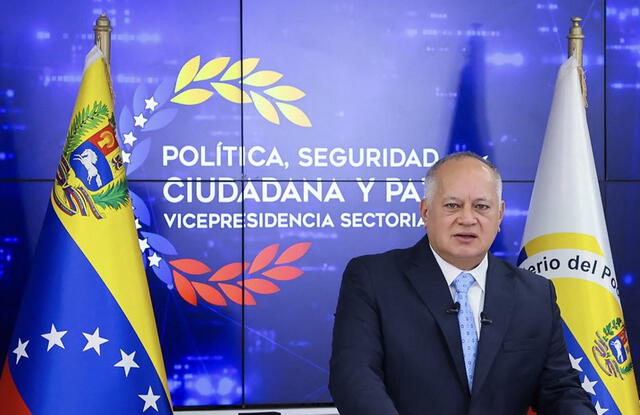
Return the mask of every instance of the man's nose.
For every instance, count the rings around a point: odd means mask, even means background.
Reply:
[[[478,221],[473,210],[471,206],[465,205],[460,211],[460,213],[458,217],[458,220],[459,224],[469,226],[474,224]]]

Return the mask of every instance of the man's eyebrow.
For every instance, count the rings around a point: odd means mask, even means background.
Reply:
[[[448,201],[461,201],[462,199],[458,197],[454,196],[445,196],[444,195],[443,200]],[[487,202],[491,202],[493,200],[489,197],[481,197],[474,199],[473,202],[483,201]]]

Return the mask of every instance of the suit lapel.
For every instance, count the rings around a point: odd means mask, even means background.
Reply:
[[[452,307],[453,302],[451,297],[451,293],[444,277],[428,245],[426,236],[413,247],[405,273],[418,295],[430,311],[442,332],[461,382],[468,391],[468,386],[462,351],[460,333],[456,314],[447,314],[446,310]]]
[[[484,306],[484,313],[486,317],[492,320],[491,324],[482,327],[478,347],[474,376],[473,395],[480,392],[501,345],[509,324],[515,302],[514,279],[513,270],[509,269],[506,265],[489,253],[489,264],[487,272],[487,276]]]

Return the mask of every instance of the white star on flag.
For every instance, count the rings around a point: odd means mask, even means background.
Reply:
[[[149,265],[152,266],[158,267],[162,257],[158,256],[156,252],[152,252],[154,253],[152,255],[147,257],[149,261]]]
[[[151,387],[150,385],[148,391],[146,395],[141,395],[143,394],[137,395],[145,402],[143,410],[144,413],[147,409],[152,408],[157,411],[158,411],[157,404],[158,399],[159,401],[160,395],[154,395]]]
[[[135,225],[136,229],[140,229],[141,227],[140,222],[139,224],[139,220],[137,217],[135,220]]]
[[[134,116],[135,123],[134,121],[134,126],[138,126],[142,128],[144,128],[145,123],[149,120],[147,119],[146,119],[142,113],[138,114],[140,115]]]
[[[123,163],[129,164],[130,162],[130,157],[131,153],[125,152],[123,149],[121,152]]]
[[[599,401],[597,401],[595,405],[595,408],[597,412],[597,415],[601,415],[607,412],[608,412],[609,409],[607,408],[602,408],[599,403]]]
[[[139,368],[138,364],[133,360],[135,356],[136,352],[134,351],[130,354],[125,353],[122,349],[120,350],[121,356],[121,360],[114,365],[114,367],[123,367],[125,374],[127,378],[131,368]]]
[[[143,252],[150,247],[148,243],[146,238],[144,239],[139,239],[139,246],[141,251]]]
[[[61,338],[68,332],[66,331],[58,331],[53,323],[52,323],[50,332],[40,335],[48,341],[47,351],[50,351],[53,346],[58,346],[63,349],[65,348]]]
[[[582,357],[578,358],[574,358],[569,352],[570,363],[571,361],[571,366],[576,370],[580,372],[582,372],[583,371],[580,365],[581,360],[583,359]]]
[[[126,144],[132,146],[137,139],[138,138],[134,136],[132,131],[131,131],[128,133],[124,134],[124,144]]]
[[[108,339],[100,337],[99,327],[97,327],[93,334],[86,333],[84,332],[82,333],[87,340],[87,343],[84,348],[83,352],[91,349],[95,350],[98,355],[100,355],[100,346],[105,343],[109,341]]]
[[[582,383],[582,386],[584,390],[593,395],[595,395],[596,394],[594,388],[595,384],[599,382],[597,381],[589,381],[588,377],[585,375],[584,379]]]
[[[26,352],[26,348],[29,342],[29,340],[28,340],[23,343],[19,337],[18,342],[18,346],[14,349],[12,353],[16,354],[16,366],[21,358],[22,357],[29,358],[28,354]]]
[[[145,99],[145,109],[149,109],[153,112],[158,104],[159,106],[158,101],[157,103],[152,95],[149,99]]]

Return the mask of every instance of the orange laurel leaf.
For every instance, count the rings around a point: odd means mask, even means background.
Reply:
[[[291,246],[284,251],[275,262],[276,265],[284,264],[292,262],[304,256],[311,246],[311,242],[301,242],[303,243],[298,243]]]
[[[243,271],[247,269],[250,264],[245,262],[246,263],[235,262],[226,265],[217,270],[209,279],[209,281],[225,281],[230,280],[239,276]]]
[[[211,304],[215,305],[224,306],[228,304],[225,299],[220,292],[213,287],[209,285],[203,283],[197,282],[192,282],[193,285],[198,294],[206,301]]]
[[[188,279],[176,271],[174,269],[173,273],[175,286],[180,296],[186,301],[192,305],[197,305],[197,298],[195,290]]]
[[[225,294],[234,302],[238,304],[243,304],[243,291],[244,293],[244,305],[256,305],[256,302],[253,296],[247,291],[239,287],[233,285],[222,283],[218,284]]]
[[[242,281],[238,281],[238,284],[248,289],[260,294],[272,294],[281,290],[277,285],[270,281],[265,279],[259,278],[252,278],[244,281],[244,284]]]
[[[262,274],[270,278],[277,280],[291,280],[299,277],[304,273],[301,269],[291,266],[281,266],[279,267],[275,267],[263,272]]]
[[[262,269],[268,265],[274,258],[279,248],[279,244],[273,244],[268,246],[261,251],[257,254],[253,261],[250,269],[249,274],[256,272]]]
[[[212,271],[206,264],[194,259],[179,259],[168,262],[173,266],[181,271],[189,274],[196,275],[202,274]]]

